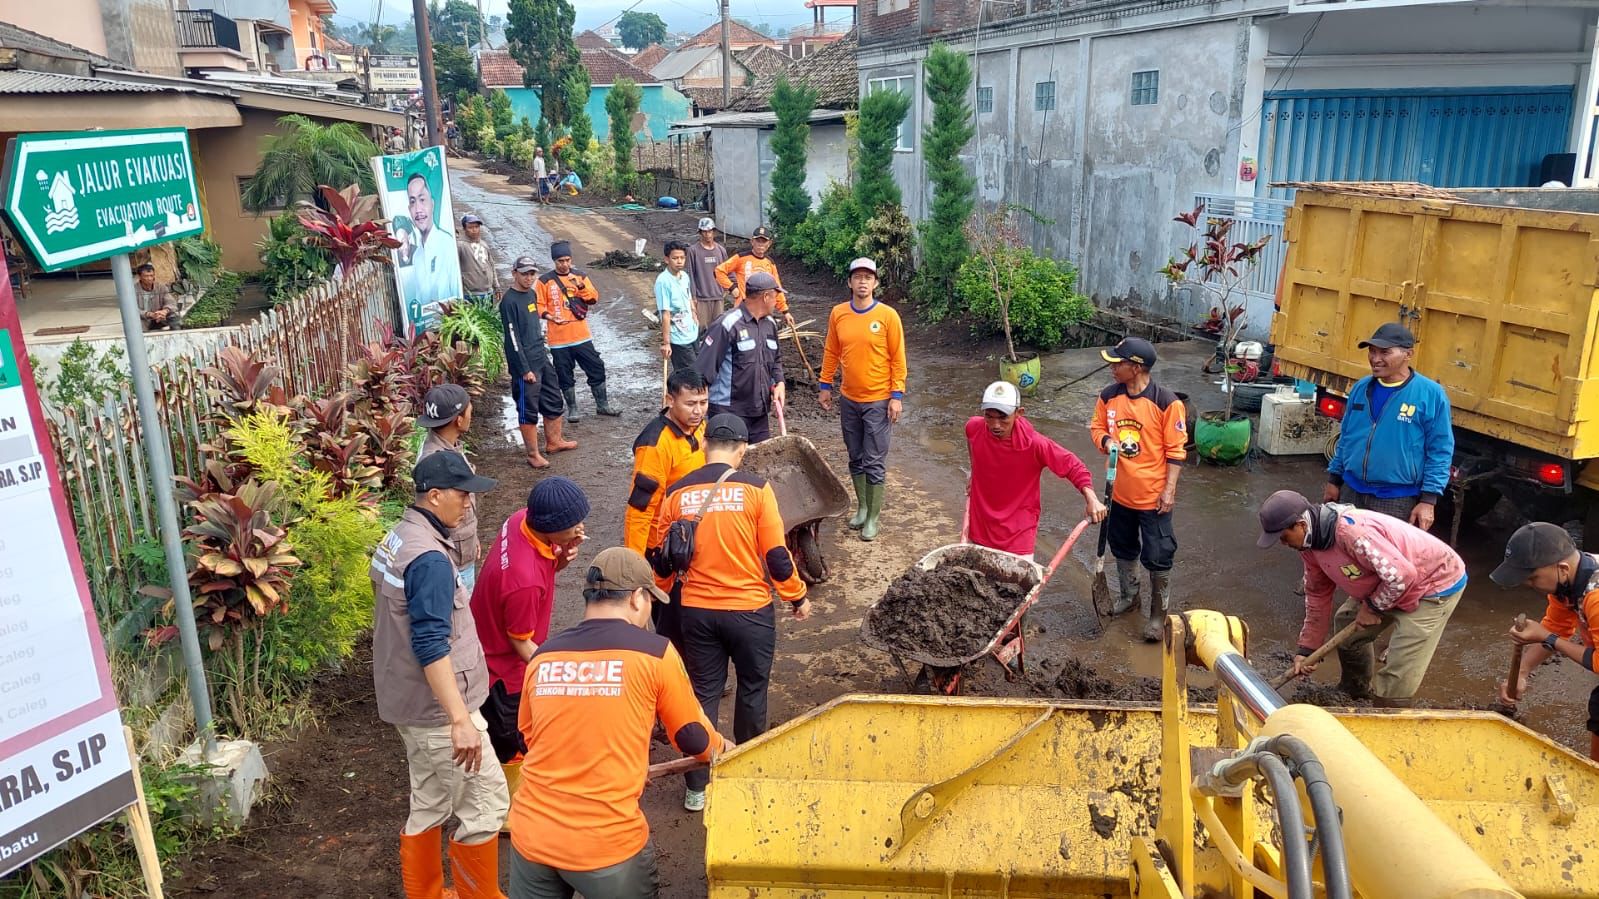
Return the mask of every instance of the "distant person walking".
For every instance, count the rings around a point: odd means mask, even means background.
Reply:
[[[1449,484],[1454,445],[1450,403],[1443,386],[1411,369],[1416,338],[1402,323],[1386,323],[1358,347],[1366,350],[1372,374],[1359,380],[1349,392],[1346,409],[1323,493],[1323,501],[1344,503],[1394,516],[1427,531],[1435,521],[1435,508]]]
[[[724,311],[724,289],[718,282],[716,270],[729,257],[726,248],[716,240],[716,228],[714,219],[705,216],[698,221],[698,241],[688,248],[689,258],[687,269],[690,276],[695,306],[695,318],[703,334]]]
[[[541,204],[548,204],[551,186],[547,165],[542,147],[537,147],[535,151],[532,166],[536,199]]]

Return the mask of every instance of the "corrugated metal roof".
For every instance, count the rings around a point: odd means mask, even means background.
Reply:
[[[106,79],[89,78],[51,73],[15,70],[11,71],[0,71],[0,94],[143,93],[159,92],[165,89],[156,85]]]

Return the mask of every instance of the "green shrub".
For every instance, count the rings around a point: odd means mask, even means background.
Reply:
[[[184,317],[183,324],[185,328],[202,328],[219,326],[227,321],[235,309],[244,278],[236,273],[224,271],[194,305]]]
[[[257,244],[263,266],[262,279],[270,303],[276,305],[293,297],[312,285],[328,277],[334,266],[332,257],[323,249],[307,244],[305,238],[307,233],[294,213],[286,212],[270,220],[268,236]]]
[[[113,344],[99,352],[90,344],[75,338],[58,361],[56,374],[44,383],[42,392],[45,403],[57,409],[99,407],[110,397],[124,394],[131,384],[130,376],[126,369],[125,352],[120,345]]]
[[[830,270],[840,275],[846,274],[849,262],[859,255],[857,245],[865,229],[867,217],[847,185],[835,182],[826,191],[816,209],[790,233],[778,232],[779,249],[785,254],[798,259],[810,267]]]
[[[491,155],[490,146],[498,142],[493,126],[489,123],[479,127],[473,134],[472,145],[486,155]]]
[[[516,137],[512,137],[503,142],[506,158],[509,163],[519,168],[530,169],[533,161],[535,145],[533,140]]]
[[[591,137],[584,152],[580,154],[578,161],[573,167],[583,180],[584,189],[590,192],[613,189],[614,155],[610,146]],[[586,168],[587,175],[583,174]]]
[[[1010,295],[1010,319],[1015,340],[1043,349],[1050,349],[1060,345],[1070,327],[1089,319],[1093,306],[1087,297],[1075,291],[1077,272],[1071,264],[1040,256],[1025,248],[1002,248],[995,253],[1001,289]],[[992,273],[984,257],[974,256],[961,265],[955,284],[956,295],[977,320],[974,327],[997,334],[1003,329]]]
[[[893,205],[881,207],[878,213],[866,221],[855,247],[856,255],[868,257],[876,262],[883,296],[892,301],[906,297],[913,276],[914,262],[915,228],[901,206]]]
[[[222,272],[221,261],[221,248],[216,242],[203,235],[194,235],[174,242],[179,278],[186,290],[202,290],[208,288]]]

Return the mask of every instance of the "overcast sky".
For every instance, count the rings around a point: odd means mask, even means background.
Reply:
[[[630,0],[577,0],[576,6],[576,26],[580,29],[595,28],[613,20],[630,7],[659,15],[673,31],[697,32],[712,24],[719,14],[718,0],[645,0],[635,3]],[[778,28],[809,24],[813,12],[804,8],[803,0],[731,0],[730,7],[733,16],[757,23],[764,21]],[[337,0],[338,18],[368,23],[381,5],[382,21],[389,23],[408,18],[411,8],[411,0]],[[505,16],[510,0],[481,0],[485,14]],[[834,10],[833,17],[848,15]]]

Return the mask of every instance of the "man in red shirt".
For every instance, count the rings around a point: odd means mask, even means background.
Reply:
[[[554,576],[570,563],[585,537],[583,522],[589,512],[589,502],[579,485],[564,477],[543,478],[530,493],[526,508],[517,511],[505,522],[486,557],[471,599],[471,607],[489,671],[490,692],[481,709],[493,748],[512,785],[519,775],[521,758],[526,749],[516,723],[527,662],[547,637],[554,604]]]
[[[1032,558],[1041,511],[1040,476],[1045,469],[1070,482],[1085,497],[1085,516],[1095,522],[1104,519],[1107,510],[1096,494],[1090,472],[1078,457],[1037,431],[1024,417],[1017,386],[998,380],[984,390],[980,415],[968,420],[965,429],[972,469],[968,490],[966,538],[972,543]]]

